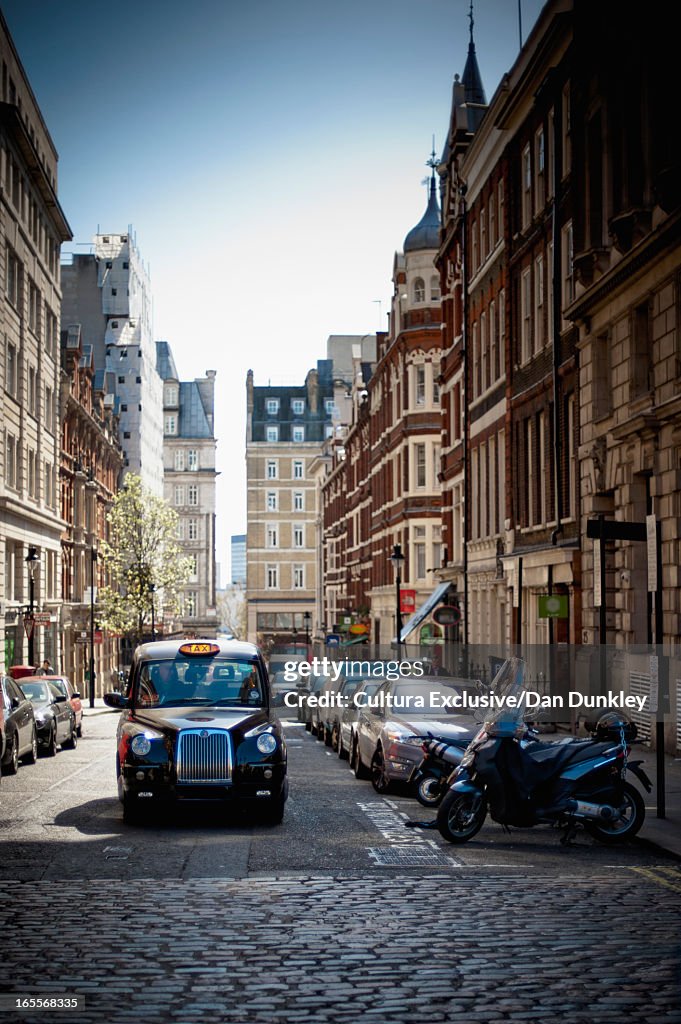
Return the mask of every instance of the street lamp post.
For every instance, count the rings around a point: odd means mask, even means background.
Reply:
[[[156,585],[153,583],[149,583],[148,588],[151,600],[151,623],[152,641],[155,641],[155,612],[154,595],[156,591]]]
[[[311,614],[309,611],[305,611],[303,616],[305,624],[306,636],[306,643],[309,649],[310,641],[310,628]]]
[[[34,605],[35,601],[34,578],[35,571],[39,558],[36,547],[29,546],[27,555],[25,559],[28,568],[29,576],[29,601],[27,634],[28,638],[28,662],[32,667],[34,664]]]
[[[402,553],[400,544],[394,544],[393,553],[390,559],[395,571],[396,593],[396,631],[398,658],[400,654],[402,625],[401,602],[401,595],[400,591],[402,566],[404,562],[404,557]]]
[[[94,641],[95,643],[94,630],[95,582],[95,563],[97,560],[97,550],[93,547],[91,548],[90,567],[90,647],[89,670],[89,702],[90,708],[94,708],[95,704],[95,672],[94,668],[95,662]]]

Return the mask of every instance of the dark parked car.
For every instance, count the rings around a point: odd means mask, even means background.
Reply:
[[[75,690],[67,676],[55,674],[41,677],[55,685],[60,692],[66,696],[75,714],[76,725],[76,729],[78,737],[82,737],[82,730],[83,708],[80,691]]]
[[[5,746],[2,762],[2,773],[7,774],[16,774],[20,759],[24,759],[30,763],[35,763],[37,756],[37,733],[33,706],[13,680],[7,676],[1,676],[0,681],[0,701],[2,705],[0,716],[4,710]]]
[[[281,723],[271,709],[271,695],[266,668],[261,653],[254,645],[237,641],[179,640],[144,644],[135,651],[126,693],[105,693],[106,705],[123,710],[117,730],[116,777],[125,820],[135,820],[155,807],[169,806],[178,801],[212,801],[223,804],[236,803],[256,809],[267,822],[280,823],[288,793],[286,746]]]
[[[22,679],[20,688],[33,706],[39,749],[49,757],[57,754],[57,747],[60,743],[63,749],[75,749],[77,742],[75,715],[67,697],[60,692],[54,684],[41,677],[27,677]]]

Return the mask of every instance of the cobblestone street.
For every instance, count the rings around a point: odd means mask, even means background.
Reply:
[[[628,1016],[643,1024],[681,1021],[681,865],[642,844],[610,849],[580,838],[578,846],[565,849],[551,830],[504,833],[493,824],[463,848],[449,846],[435,833],[400,829],[405,816],[431,816],[401,794],[383,799],[293,723],[288,723],[292,796],[283,827],[267,828],[185,812],[172,821],[134,828],[123,825],[112,779],[114,714],[89,717],[78,751],[63,752],[2,782],[3,934],[11,936],[11,983],[5,974],[2,990],[18,995],[84,995],[86,1008],[73,1013],[78,1022],[155,1021],[322,1021],[393,1020],[400,1024],[426,1020],[619,1022]],[[17,1017],[26,1021],[68,1018],[67,1010]]]

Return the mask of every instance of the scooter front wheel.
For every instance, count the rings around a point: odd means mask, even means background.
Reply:
[[[593,837],[605,844],[611,844],[625,841],[636,835],[642,826],[645,818],[645,806],[642,796],[636,788],[626,781],[623,787],[622,802],[620,806],[620,817],[612,821],[585,821],[585,828]]]
[[[437,813],[437,826],[442,837],[450,843],[464,843],[471,839],[482,828],[487,812],[486,804],[482,796],[471,794],[461,794],[451,789],[444,798]]]
[[[444,794],[444,781],[430,774],[425,774],[418,782],[415,789],[415,794],[416,798],[421,805],[425,807],[436,807],[440,805]]]

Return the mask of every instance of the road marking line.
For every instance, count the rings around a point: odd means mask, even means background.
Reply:
[[[629,870],[636,872],[640,874],[656,884],[669,889],[678,894],[681,894],[681,884],[676,885],[663,878],[661,878],[655,874],[654,870],[648,869],[641,867],[630,867]]]

